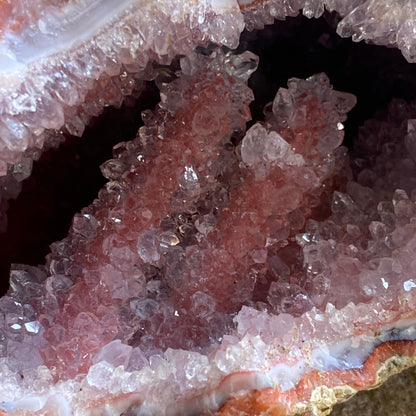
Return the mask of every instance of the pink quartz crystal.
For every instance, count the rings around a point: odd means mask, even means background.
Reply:
[[[155,342],[163,347],[188,348],[191,338],[201,341],[201,335],[214,325],[216,320],[224,319],[222,313],[230,314],[238,311],[243,304],[251,300],[257,282],[261,283],[267,272],[268,251],[278,247],[284,247],[304,225],[305,217],[309,216],[312,208],[318,203],[322,184],[335,170],[335,158],[331,154],[342,141],[343,132],[337,129],[337,124],[342,117],[355,103],[355,98],[348,94],[335,92],[330,88],[327,76],[319,75],[306,81],[295,79],[289,80],[289,89],[280,89],[274,102],[279,102],[281,96],[291,96],[291,105],[303,116],[294,122],[287,123],[282,131],[288,142],[274,130],[269,130],[256,123],[247,133],[241,144],[242,165],[236,175],[245,179],[230,190],[226,207],[209,220],[215,223],[215,228],[197,234],[198,245],[189,245],[184,252],[185,258],[178,262],[181,276],[174,286],[174,305],[181,315],[190,315],[186,320],[186,328],[181,328],[182,324],[178,318],[167,319],[165,310],[153,318],[164,323],[154,334],[160,334],[160,339]],[[193,309],[194,296],[203,294],[216,303],[215,308],[221,315],[188,313]],[[320,147],[316,144],[328,135],[336,136]],[[188,325],[193,325],[199,330],[187,335]],[[312,307],[311,302],[305,301],[305,307]],[[297,145],[302,149],[302,154],[296,151]],[[334,106],[342,100],[343,106]],[[297,94],[299,89],[308,93]],[[275,121],[271,115],[270,126]]]
[[[48,343],[40,352],[47,366],[54,369],[55,376],[59,379],[73,377],[77,374],[87,372],[94,356],[103,346],[115,338],[134,345],[143,331],[142,349],[149,357],[153,347],[147,345],[151,331],[145,329],[149,320],[157,311],[173,315],[173,311],[165,304],[164,297],[169,296],[172,284],[162,277],[185,252],[188,236],[193,227],[192,217],[198,213],[198,205],[208,196],[203,210],[213,211],[215,199],[211,200],[211,193],[226,192],[226,184],[221,184],[221,170],[215,171],[218,156],[232,157],[226,147],[233,134],[241,134],[250,116],[248,105],[253,95],[244,82],[256,67],[256,57],[248,52],[243,55],[225,55],[218,51],[209,58],[199,55],[192,55],[181,62],[183,74],[178,79],[162,88],[162,101],[155,112],[145,114],[145,126],[141,128],[136,140],[115,146],[115,158],[102,165],[103,173],[111,180],[92,206],[75,216],[69,237],[54,246],[49,261],[50,276],[46,282],[47,294],[35,300]]]
[[[155,63],[168,64],[178,54],[188,54],[199,45],[207,46],[210,42],[236,48],[243,29],[261,28],[277,19],[282,19],[302,13],[309,18],[321,16],[325,10],[337,12],[342,18],[337,31],[342,36],[384,45],[393,45],[399,47],[409,62],[415,62],[415,9],[413,0],[402,2],[398,0],[356,0],[347,2],[338,0],[204,0],[197,1],[142,0],[13,0],[0,3],[0,231],[6,229],[8,201],[20,193],[21,182],[31,174],[33,160],[37,160],[43,150],[58,146],[65,138],[66,134],[81,136],[92,117],[99,115],[105,106],[119,107],[127,97],[139,97],[144,81],[155,78]]]
[[[187,2],[128,0],[93,0],[61,1],[39,0],[28,1],[18,0],[11,7],[8,0],[0,2],[0,151],[0,177],[7,173],[8,164],[18,163],[22,157],[31,158],[33,151],[60,141],[55,130],[63,129],[73,135],[81,135],[90,118],[99,114],[107,105],[120,106],[126,96],[139,93],[144,79],[153,79],[152,61],[168,64],[176,54],[187,54],[200,44],[206,44],[210,41],[233,47],[237,46],[239,36],[245,25],[236,0],[219,1]]]
[[[140,96],[145,80],[154,80],[156,63],[169,64],[177,54],[189,54],[195,47],[213,42],[235,48],[244,27],[243,19],[236,0],[210,0],[198,2],[161,0],[31,0],[5,1],[0,2],[0,201],[0,230],[4,231],[6,223],[7,200],[15,198],[19,193],[22,181],[31,174],[33,161],[39,158],[43,150],[56,147],[65,139],[65,135],[81,136],[90,119],[97,116],[108,106],[120,107],[126,98]]]
[[[1,300],[4,313],[4,410],[11,412],[28,407],[42,413],[67,406],[77,412],[87,402],[94,408],[109,393],[114,397],[127,394],[145,409],[164,413],[171,404],[171,394],[181,385],[176,413],[188,406],[186,398],[209,394],[226,374],[276,365],[283,359],[270,352],[278,338],[283,345],[291,343],[297,326],[302,329],[298,336],[311,341],[311,331],[318,331],[320,311],[313,306],[323,307],[323,323],[333,311],[331,304],[324,303],[304,281],[300,247],[295,245],[295,237],[318,206],[327,199],[327,190],[346,180],[340,170],[345,165],[345,150],[339,147],[343,137],[342,122],[356,100],[352,95],[333,91],[325,74],[320,74],[306,80],[290,79],[287,89],[280,89],[264,124],[254,124],[244,136],[245,125],[251,116],[247,106],[254,96],[245,83],[257,64],[257,58],[249,52],[239,55],[216,50],[183,58],[176,79],[161,86],[161,102],[155,111],[143,113],[145,123],[135,140],[114,147],[114,158],[102,165],[103,174],[110,180],[94,203],[75,216],[68,238],[52,246],[46,268],[15,267],[12,272],[10,292]],[[283,363],[303,362],[303,347],[297,345]],[[27,380],[33,380],[37,402],[20,401],[32,388]],[[11,371],[22,375],[16,386],[7,376]],[[307,315],[317,324],[312,329],[302,323]],[[215,410],[224,399],[216,398],[207,408]],[[75,393],[70,385],[74,381],[83,393]],[[337,339],[336,330],[326,340]],[[33,351],[29,360],[24,358],[29,350]],[[256,352],[249,360],[251,348]]]
[[[35,414],[92,415],[96,414],[175,415],[198,414],[248,415],[268,412],[280,416],[300,411],[324,414],[339,398],[316,400],[316,395],[326,386],[355,390],[377,384],[376,372],[398,351],[397,359],[410,361],[414,354],[416,297],[413,272],[415,244],[415,106],[395,100],[383,122],[374,120],[365,125],[351,157],[341,145],[346,114],[355,104],[355,96],[333,90],[325,74],[317,74],[305,80],[292,78],[265,109],[265,119],[246,130],[253,94],[246,82],[257,66],[258,58],[250,52],[239,54],[212,47],[181,57],[179,70],[168,79],[158,79],[161,101],[154,111],[143,112],[144,124],[134,140],[114,146],[114,158],[101,165],[108,182],[91,205],[75,215],[68,237],[52,245],[45,267],[12,266],[9,292],[0,301],[0,409],[7,414]]]
[[[357,42],[364,40],[368,42],[380,45],[393,45],[399,48],[409,62],[416,62],[416,38],[414,34],[414,30],[416,19],[416,8],[413,0],[403,2],[399,0],[353,0],[349,1],[337,0],[238,0],[241,9],[244,15],[246,29],[261,28],[265,25],[273,23],[274,19],[282,20],[289,16],[296,16],[301,11],[308,18],[319,18],[325,10],[337,12],[340,17],[337,29],[338,34],[343,37],[350,37]]]
[[[166,0],[93,0],[61,1],[39,0],[25,1],[19,0],[10,5],[10,1],[0,2],[0,151],[0,176],[15,176],[10,165],[35,158],[40,148],[60,143],[60,135],[54,131],[62,129],[74,135],[81,135],[90,118],[99,114],[106,105],[120,106],[126,96],[140,92],[142,81],[153,77],[152,62],[169,63],[176,54],[187,54],[198,45],[213,42],[235,48],[244,26],[249,30],[271,24],[274,20],[298,15],[301,10],[306,17],[320,17],[325,9],[338,12],[342,19],[338,28],[339,33],[356,41],[365,40],[384,45],[397,45],[410,63],[415,61],[415,2],[363,0],[348,1],[330,0],[204,0],[191,2],[184,0],[173,2]]]

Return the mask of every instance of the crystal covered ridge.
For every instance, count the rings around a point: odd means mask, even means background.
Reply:
[[[327,359],[336,360],[321,367],[320,373],[308,372],[297,387],[289,382],[288,372],[297,373],[303,365],[298,362],[289,369],[283,365],[275,366],[281,371],[280,388],[253,391],[231,400],[222,408],[220,415],[256,414],[267,409],[273,414],[297,414],[301,410],[323,415],[337,400],[343,400],[358,390],[379,384],[390,374],[415,364],[415,340],[414,249],[414,170],[416,166],[412,153],[414,130],[415,103],[410,104],[396,99],[390,106],[389,111],[365,123],[350,157],[351,170],[330,199],[331,213],[325,220],[308,219],[304,232],[296,236],[303,253],[303,285],[315,307],[297,318],[294,327],[300,332],[291,340],[289,356],[309,338],[316,347],[311,354],[323,364]],[[238,331],[257,336],[275,338],[278,321],[264,313],[243,308],[238,315]],[[354,333],[374,336],[377,341],[368,343],[360,336],[348,341],[344,338]],[[380,344],[371,355],[373,346],[390,339],[386,346]],[[341,369],[333,374],[328,371],[328,367]],[[333,342],[337,337],[344,340],[337,344]],[[362,360],[369,356],[368,360],[362,366]],[[277,317],[283,321],[284,313]]]
[[[0,174],[6,174],[7,163],[17,163],[26,149],[42,147],[45,140],[44,131],[64,128],[71,134],[80,135],[90,117],[99,114],[105,105],[119,106],[125,96],[130,95],[135,88],[140,90],[140,80],[152,78],[148,62],[155,60],[166,64],[177,54],[187,54],[198,45],[211,41],[225,44],[230,47],[237,47],[239,35],[243,28],[242,18],[235,1],[170,2],[166,1],[103,1],[93,2],[84,0],[73,2],[61,2],[57,5],[42,1],[35,1],[29,6],[24,2],[17,2],[3,23],[0,59],[0,94],[1,112],[0,116],[1,158]],[[17,30],[15,20],[22,22]]]
[[[381,151],[366,165],[359,163],[365,142],[360,141],[349,165],[346,149],[341,146],[345,116],[355,103],[353,95],[334,91],[324,73],[305,80],[292,78],[265,110],[265,121],[244,130],[250,115],[248,105],[254,97],[246,82],[257,65],[257,57],[248,52],[238,55],[210,48],[181,59],[181,70],[157,81],[161,88],[161,101],[156,110],[143,113],[144,123],[135,140],[114,146],[114,158],[101,166],[109,181],[93,204],[75,216],[68,238],[53,245],[45,267],[13,266],[8,294],[0,300],[2,314],[1,407],[8,415],[25,411],[35,414],[94,414],[105,410],[116,415],[128,410],[134,414],[209,414],[222,408],[221,414],[254,414],[243,409],[254,401],[264,410],[280,403],[286,415],[300,408],[320,414],[322,396],[326,397],[320,379],[330,386],[340,380],[351,395],[360,386],[371,386],[393,351],[410,359],[416,334],[414,284],[408,255],[412,239],[411,158],[404,159],[410,170],[404,175],[385,163],[384,154],[401,156],[411,147],[413,107],[397,101],[391,111],[403,105],[405,123],[393,119],[391,138],[398,137],[397,144],[374,146]],[[383,238],[376,221],[385,225],[389,238]],[[395,348],[394,340],[410,340]],[[370,190],[370,180],[381,181]],[[364,365],[362,373],[349,370]],[[375,347],[390,341],[388,349]],[[347,281],[349,298],[343,298]],[[310,386],[299,394],[303,382]],[[366,360],[370,354],[378,359]]]
[[[138,97],[143,89],[143,80],[155,79],[154,62],[166,64],[177,54],[188,54],[197,46],[213,42],[236,48],[244,23],[235,0],[220,1],[184,2],[129,0],[93,1],[89,0],[63,1],[36,0],[29,3],[25,1],[1,2],[0,11],[0,231],[7,227],[6,211],[8,207],[8,201],[19,194],[22,181],[31,174],[33,160],[37,160],[43,150],[58,146],[64,139],[62,132],[77,136],[81,136],[91,117],[99,115],[106,106],[120,107],[126,97]]]
[[[355,42],[364,40],[379,45],[386,45],[398,47],[409,62],[416,62],[416,38],[415,34],[416,16],[416,5],[414,0],[401,1],[397,0],[353,0],[349,1],[337,0],[292,0],[288,1],[278,0],[239,0],[240,7],[244,14],[247,28],[262,28],[266,24],[272,24],[274,19],[284,19],[288,16],[295,16],[302,10],[303,14],[309,18],[321,16],[325,10],[337,12],[342,18],[338,25],[337,32],[341,37],[351,37]]]
[[[96,388],[93,374],[106,360],[111,365],[123,365],[132,372],[148,365],[148,359],[163,353],[154,338],[150,326],[156,324],[155,315],[178,316],[172,305],[174,280],[180,278],[180,270],[174,273],[175,263],[184,256],[186,247],[195,237],[195,217],[200,210],[208,216],[226,196],[231,167],[239,164],[235,154],[229,147],[231,139],[242,136],[250,116],[248,104],[254,97],[246,83],[249,76],[257,67],[257,57],[248,52],[241,55],[225,54],[218,50],[208,56],[192,54],[181,61],[182,71],[174,81],[161,87],[161,102],[156,111],[142,114],[146,125],[141,128],[136,140],[116,146],[113,159],[102,165],[103,174],[110,180],[93,204],[75,217],[68,238],[54,245],[45,270],[18,266],[13,269],[9,294],[4,297],[6,316],[4,323],[6,332],[2,352],[6,366],[1,374],[6,377],[6,367],[16,374],[31,373],[36,378],[40,367],[47,375],[45,383],[69,379],[88,372],[91,385]],[[10,399],[24,395],[24,385],[9,386],[6,382],[2,400],[9,390],[14,392]],[[220,315],[214,331],[220,332],[233,321],[230,317]],[[23,358],[29,348],[34,350],[30,361]],[[209,295],[201,292],[203,305]],[[153,197],[157,188],[159,198]],[[90,367],[95,361],[98,367]],[[219,335],[212,334],[214,341]],[[14,312],[8,309],[13,304]],[[14,410],[6,405],[5,410]]]
[[[413,0],[404,2],[394,1],[359,0],[347,2],[334,0],[239,0],[204,0],[192,2],[185,1],[101,0],[56,1],[36,0],[29,5],[22,1],[15,1],[12,8],[8,2],[1,2],[0,47],[0,176],[6,175],[9,164],[19,163],[26,149],[41,149],[46,141],[54,141],[51,131],[63,129],[73,135],[81,135],[91,116],[96,116],[107,105],[119,106],[125,97],[140,92],[142,80],[154,78],[151,62],[168,63],[177,54],[187,54],[198,45],[212,42],[233,48],[237,46],[240,33],[245,27],[249,29],[261,27],[278,19],[296,15],[302,10],[307,17],[320,17],[325,9],[337,11],[343,18],[337,30],[343,36],[352,36],[354,40],[365,40],[385,45],[398,46],[410,62],[415,62],[415,5]]]
[[[24,103],[14,108],[4,95],[5,110],[12,108],[8,117],[27,142],[13,154],[13,165],[7,168],[17,182],[26,178],[45,138],[48,146],[60,142],[62,125],[80,129],[117,95],[116,106],[128,95],[139,95],[143,80],[155,78],[160,91],[160,104],[142,114],[144,124],[134,140],[115,145],[112,159],[100,166],[108,182],[91,205],[75,215],[67,238],[52,245],[45,266],[12,265],[8,295],[0,299],[0,414],[67,415],[248,415],[268,413],[279,416],[301,414],[327,415],[331,406],[360,390],[376,386],[393,373],[416,363],[415,230],[416,106],[396,99],[387,112],[364,124],[352,153],[342,146],[346,114],[355,104],[355,96],[334,90],[325,74],[317,74],[305,80],[292,77],[264,109],[264,121],[250,123],[249,105],[255,96],[246,83],[259,61],[251,52],[238,53],[210,46],[191,52],[197,44],[220,43],[234,48],[244,24],[249,28],[260,27],[274,18],[296,15],[319,16],[325,8],[338,10],[343,17],[339,30],[347,30],[349,19],[361,17],[349,27],[380,43],[397,44],[395,36],[412,15],[411,3],[405,3],[398,13],[393,2],[387,16],[384,2],[255,1],[157,2],[91,2],[77,1],[34,2],[33,10],[20,1],[14,3],[19,17],[14,23],[8,3],[0,2],[0,10],[10,26],[0,35],[15,69],[0,75],[10,81],[10,95],[16,85],[26,89],[13,96],[13,106],[24,96]],[[100,16],[77,43],[65,37],[72,30],[81,31],[92,12]],[[364,24],[368,16],[389,27],[388,42]],[[181,53],[180,68],[158,70],[156,62],[169,63],[176,53]],[[49,48],[57,39],[67,46],[63,58]],[[1,129],[14,142],[0,116]],[[8,188],[14,196],[19,186]],[[26,148],[23,160],[17,155]],[[49,116],[54,124],[45,126]]]
[[[338,28],[338,34],[358,40],[364,40],[378,44],[398,46],[409,62],[415,62],[415,6],[413,0],[405,2],[374,1],[366,0],[343,2],[332,0],[203,0],[194,2],[148,1],[140,0],[58,1],[38,0],[28,3],[20,1],[0,3],[0,231],[7,227],[6,213],[8,200],[17,196],[23,180],[30,175],[33,161],[39,157],[41,150],[57,146],[65,139],[61,132],[81,136],[91,117],[99,115],[105,106],[119,107],[128,96],[138,97],[143,89],[143,81],[153,79],[156,75],[154,69],[155,63],[168,64],[176,54],[187,54],[197,46],[212,42],[234,48],[243,29],[261,28],[277,19],[295,16],[302,10],[306,17],[320,17],[325,10],[336,11],[343,17]]]
[[[245,84],[249,75],[256,67],[257,58],[249,53],[237,56],[223,54],[217,50],[210,58],[193,54],[181,61],[183,75],[160,90],[162,100],[156,113],[144,113],[145,127],[141,128],[136,141],[115,146],[115,158],[102,165],[103,173],[110,181],[93,206],[75,217],[69,239],[58,244],[51,256],[52,267],[69,266],[67,272],[77,278],[76,284],[69,289],[65,295],[68,299],[62,310],[61,318],[63,326],[68,330],[68,325],[72,325],[73,315],[84,314],[88,303],[96,315],[96,302],[116,308],[106,319],[101,330],[111,338],[118,334],[123,341],[139,345],[148,358],[159,343],[154,341],[161,323],[171,315],[176,321],[178,313],[170,303],[171,290],[182,276],[179,262],[186,254],[185,246],[193,239],[195,217],[200,209],[208,214],[226,191],[227,184],[222,182],[227,176],[226,168],[233,163],[232,153],[225,148],[233,134],[242,134],[250,117],[248,104],[253,98],[252,93]],[[72,366],[67,359],[62,359],[63,375],[71,371],[79,372],[78,365],[87,368],[89,361],[79,358]],[[83,297],[83,304],[75,305],[69,298],[80,298],[86,291],[90,293],[90,299]],[[171,326],[170,330],[176,333],[176,342],[186,342],[188,338]],[[72,253],[60,255],[59,250],[62,245],[71,249]],[[92,358],[91,345],[85,345],[85,351]],[[52,348],[59,349],[62,341],[57,339]],[[68,342],[73,342],[73,334],[68,333]],[[97,343],[97,350],[109,339]],[[162,271],[166,273],[166,279],[160,280]],[[108,316],[109,310],[106,306],[102,313]],[[66,257],[73,258],[75,262],[67,261]],[[92,255],[85,257],[85,249]],[[56,362],[53,354],[50,362]],[[155,199],[155,188],[159,196]]]

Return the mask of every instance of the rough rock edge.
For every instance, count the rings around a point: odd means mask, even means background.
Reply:
[[[306,415],[321,416],[326,416],[330,414],[334,406],[350,399],[362,390],[353,388],[347,385],[341,385],[330,388],[324,385],[316,388],[311,395],[311,402],[307,404],[301,402],[298,406],[300,411],[296,410],[288,416]],[[392,376],[401,372],[411,367],[416,366],[416,356],[403,356],[395,355],[385,361],[376,374],[376,381],[374,385],[369,386],[366,390],[370,390],[378,388]]]
[[[285,408],[283,404],[275,404],[279,406],[271,410],[270,406],[267,410],[256,413],[242,412],[235,408],[229,406],[231,401],[244,402],[251,406],[256,405],[261,402],[256,395],[250,399],[253,392],[232,398],[217,412],[216,416],[234,416],[238,414],[246,416],[328,416],[335,405],[347,401],[360,391],[365,390],[370,390],[378,388],[392,376],[397,374],[411,367],[416,366],[416,341],[403,341],[389,341],[381,344],[375,348],[359,370],[364,369],[372,360],[377,359],[377,356],[383,353],[391,356],[383,361],[374,375],[375,380],[373,384],[363,386],[355,388],[347,384],[340,384],[329,388],[325,383],[314,388],[311,392],[309,402],[305,401],[300,402],[293,406],[291,410]],[[294,389],[295,395],[300,386],[312,372],[308,372],[300,381]],[[318,373],[319,376],[330,375],[338,370],[322,373]],[[407,350],[411,350],[414,355],[408,354]],[[358,369],[350,369],[345,372],[350,372]],[[276,393],[279,394],[278,389],[273,389]],[[266,390],[262,390],[257,393],[263,393]],[[403,351],[403,355],[399,354]],[[263,404],[263,408],[267,405]]]
[[[392,376],[416,365],[416,341],[390,341],[379,345],[373,351],[364,364],[363,367],[378,355],[380,351],[387,353],[394,354],[383,362],[376,372],[374,384],[359,388],[354,388],[346,384],[329,387],[324,384],[317,387],[311,392],[311,398],[310,402],[301,402],[295,405],[289,413],[283,413],[279,409],[277,414],[274,410],[249,415],[254,416],[328,416],[336,404],[342,403],[350,399],[361,390],[369,390],[378,388]],[[95,402],[98,407],[90,406],[90,416],[109,415],[119,416],[122,412],[126,412],[130,415],[139,414],[139,409],[141,402],[140,398],[135,393],[127,394],[122,397],[114,398],[111,403]],[[414,355],[399,355],[400,349],[405,349],[410,344],[414,350]],[[230,415],[235,415],[235,413],[222,412],[221,408],[217,415],[225,416]],[[15,416],[27,416],[26,412],[12,415]],[[0,416],[6,416],[9,414],[0,412]],[[302,379],[299,384],[308,376],[308,372]],[[398,347],[394,348],[390,346],[398,344]],[[239,399],[239,396],[230,400]],[[246,395],[240,396],[243,397],[249,395],[251,392]]]

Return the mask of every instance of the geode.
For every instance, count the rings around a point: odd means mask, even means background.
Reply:
[[[365,124],[351,154],[342,145],[346,115],[356,102],[351,94],[334,91],[326,74],[316,74],[305,80],[292,77],[264,110],[264,121],[247,124],[251,117],[248,104],[255,98],[246,81],[257,68],[258,58],[250,52],[239,53],[209,46],[180,58],[180,69],[158,79],[160,102],[155,110],[142,113],[144,124],[134,140],[114,146],[114,158],[101,165],[108,182],[91,205],[75,215],[68,237],[53,244],[45,266],[12,266],[9,292],[0,301],[0,408],[7,414],[102,414],[173,415],[194,414],[255,415],[328,414],[333,405],[364,389],[378,385],[391,374],[415,363],[415,288],[413,256],[415,244],[415,175],[416,105],[395,99],[386,114]],[[244,2],[245,21],[277,10],[270,1],[254,6]],[[284,16],[300,11],[318,15],[322,6],[284,4]],[[67,5],[56,1],[43,11],[37,10],[35,17],[57,13]],[[212,7],[217,10],[237,10],[235,3],[217,2]],[[215,19],[232,33],[219,12]],[[174,42],[166,62],[178,51]],[[39,133],[46,127],[35,122]],[[238,12],[230,21],[240,22]],[[172,13],[182,9],[172,6]]]

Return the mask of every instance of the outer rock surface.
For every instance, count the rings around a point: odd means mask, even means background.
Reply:
[[[414,392],[416,387],[416,368],[412,368],[397,375],[392,377],[384,384],[377,389],[359,393],[353,398],[342,405],[335,406],[330,416],[371,416],[375,415],[404,416],[412,414],[416,405]]]

